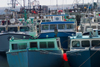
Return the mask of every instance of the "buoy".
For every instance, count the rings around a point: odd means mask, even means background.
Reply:
[[[64,61],[68,61],[67,54],[65,53],[64,52],[63,57]]]

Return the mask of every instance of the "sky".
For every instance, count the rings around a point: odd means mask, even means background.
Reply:
[[[62,4],[66,5],[69,4],[73,4],[74,3],[75,4],[76,3],[75,0],[37,0],[40,2],[40,5],[56,5],[57,3],[56,2],[58,1],[58,5],[62,5]],[[7,4],[10,3],[11,0],[0,0],[0,7],[9,7],[12,6]],[[91,3],[93,0],[84,0],[84,2],[85,3]],[[77,3],[82,3],[83,1],[83,0],[76,0],[79,2]],[[23,0],[18,0],[20,4],[21,2],[21,5]],[[24,0],[26,1],[26,6],[28,4],[28,0]],[[94,0],[94,2],[98,1],[96,0]],[[31,0],[29,1],[33,1],[35,0]],[[17,4],[17,6],[18,6],[18,5]]]

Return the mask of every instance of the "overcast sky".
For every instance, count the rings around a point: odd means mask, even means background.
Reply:
[[[56,1],[58,1],[58,5],[67,4],[65,5],[70,4],[76,3],[75,0],[37,0],[39,1],[41,5],[56,5]],[[6,3],[10,3],[11,0],[0,0],[0,7],[9,7],[11,6]],[[84,0],[84,2],[85,3],[91,3],[93,0]],[[82,3],[83,1],[83,0],[78,0],[79,3]],[[17,0],[22,4],[22,1],[24,0]],[[26,6],[28,4],[28,0],[25,0],[26,2]],[[94,2],[98,1],[96,0],[94,0]],[[29,1],[33,1],[35,0],[31,0]]]

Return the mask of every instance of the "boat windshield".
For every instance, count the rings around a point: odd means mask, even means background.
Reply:
[[[98,29],[100,29],[100,26],[98,26]]]
[[[73,29],[74,28],[73,24],[66,24],[68,30],[69,29]]]
[[[49,25],[42,25],[42,30],[48,30],[49,29]]]
[[[58,29],[65,29],[65,24],[58,24]]]
[[[29,27],[28,26],[26,27],[20,27],[20,31],[22,32],[29,31]]]
[[[72,47],[80,47],[80,41],[72,41]]]
[[[40,48],[42,49],[45,48],[43,49],[50,48],[55,48],[54,43],[55,42],[40,42]]]
[[[18,43],[16,44],[12,44],[12,50],[26,49],[27,47],[27,43]]]
[[[0,32],[5,31],[5,27],[0,27]]]
[[[86,40],[87,41],[81,41],[82,47],[90,47],[90,41]]]
[[[50,26],[50,30],[54,30],[55,26],[56,25],[52,24]]]
[[[96,29],[96,26],[92,26],[93,29]]]
[[[95,47],[100,46],[100,40],[92,40],[92,46]]]
[[[8,31],[11,32],[17,32],[18,31],[17,27],[8,27]]]
[[[46,20],[46,22],[52,22],[50,20]]]
[[[42,22],[45,22],[45,20],[42,20]]]

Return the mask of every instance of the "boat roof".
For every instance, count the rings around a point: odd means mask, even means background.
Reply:
[[[63,15],[46,15],[47,17],[50,16],[70,16],[66,14],[61,14]]]
[[[94,37],[90,38],[89,35],[86,35],[78,38],[75,36],[71,36],[70,39],[100,39],[100,38],[99,34],[98,37]]]
[[[51,38],[39,39],[22,39],[14,40],[10,40],[10,42],[15,43],[23,42],[24,40],[24,42],[31,41],[53,41],[57,39],[59,37],[55,38]]]
[[[56,21],[54,22],[41,22],[41,24],[65,24],[74,23],[76,22],[70,21]]]

